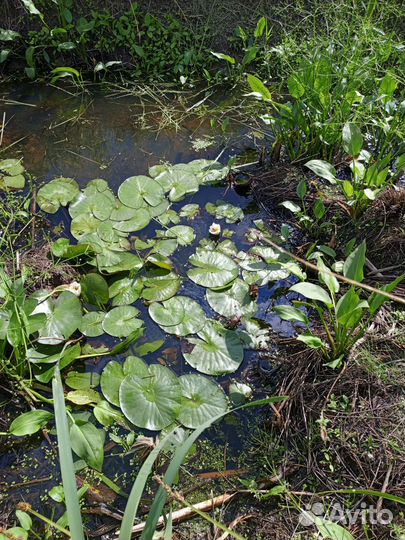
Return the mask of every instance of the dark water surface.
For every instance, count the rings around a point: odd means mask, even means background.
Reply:
[[[0,93],[0,116],[5,112],[7,125],[4,133],[3,148],[12,144],[4,157],[23,156],[26,170],[33,175],[38,185],[60,175],[75,178],[82,187],[92,178],[105,178],[115,193],[126,177],[147,173],[149,167],[163,161],[174,163],[187,162],[197,158],[215,159],[220,153],[220,161],[225,164],[231,156],[244,153],[256,160],[255,137],[248,125],[236,121],[230,123],[225,133],[212,131],[210,116],[201,117],[184,113],[188,108],[178,100],[159,111],[153,102],[145,103],[134,96],[108,98],[101,93],[74,96],[56,88],[25,85],[13,90],[5,88]],[[19,446],[0,454],[0,482],[17,483],[38,478],[58,477],[57,466],[47,443],[38,438],[31,448]],[[207,202],[223,199],[242,208],[246,214],[244,220],[236,225],[227,225],[222,219],[221,226],[235,231],[232,239],[239,249],[250,249],[244,235],[255,219],[263,217],[248,194],[240,194],[224,185],[219,187],[208,186],[172,207],[175,211],[188,203],[198,203],[203,210]],[[145,335],[140,342],[166,339],[162,348],[171,351],[165,363],[178,374],[194,371],[185,362],[181,353],[182,341],[172,336],[165,336],[160,328],[147,316],[147,307],[139,301],[135,304],[140,310],[145,323]],[[191,246],[178,249],[172,257],[177,273],[184,276],[189,257],[200,240],[208,236],[208,227],[215,219],[204,210],[192,221],[182,220],[182,224],[192,225],[196,233],[196,242]],[[269,301],[280,289],[284,290],[286,283],[276,283],[260,289],[257,317],[278,332],[291,336],[291,327],[268,313]],[[11,490],[10,497],[15,500],[26,499],[49,516],[49,503],[46,499],[41,503],[40,498],[54,483],[53,479],[23,489]],[[221,430],[213,429],[210,438],[230,445],[236,455],[243,444],[245,423],[233,425],[221,424]],[[205,301],[205,289],[184,278],[180,293],[192,297],[202,305],[208,317],[215,318],[216,314]],[[116,458],[109,456],[105,462],[105,475],[112,477],[132,470],[129,458]],[[245,359],[240,370],[230,378],[244,381],[260,360],[257,351],[245,351]],[[83,369],[101,372],[109,358],[104,358],[101,362],[88,361]],[[160,224],[152,223],[138,234],[141,238],[153,237]],[[59,223],[68,225],[68,212],[63,209],[51,219],[55,225]],[[169,113],[173,117],[176,109],[180,110],[176,125],[166,126]],[[88,340],[97,345],[114,343],[110,337]],[[145,358],[149,362],[155,362],[163,355],[161,350]],[[226,391],[230,380],[229,376],[216,379]],[[196,150],[196,142],[211,143],[206,149]],[[246,416],[246,423],[256,416],[256,412]],[[65,235],[69,236],[69,229],[65,227]],[[82,369],[76,363],[75,369]]]

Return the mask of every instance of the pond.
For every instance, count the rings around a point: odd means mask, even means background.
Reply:
[[[104,178],[115,195],[126,178],[136,175],[147,175],[150,168],[163,163],[171,164],[188,163],[196,159],[217,160],[225,165],[232,156],[239,156],[239,163],[256,161],[258,153],[257,134],[254,128],[236,118],[220,130],[218,121],[208,114],[195,113],[191,104],[177,99],[159,106],[153,100],[129,95],[107,96],[101,93],[73,95],[58,89],[33,85],[23,85],[16,90],[3,92],[2,102],[7,124],[2,145],[11,147],[9,152],[23,157],[25,168],[34,178],[36,189],[58,176],[73,178],[83,190],[91,179]],[[221,183],[201,185],[198,191],[172,202],[171,208],[177,215],[185,205],[199,205],[193,218],[182,217],[178,222],[193,229],[195,237],[188,245],[179,245],[170,258],[173,272],[184,278],[177,294],[195,300],[210,320],[219,320],[230,328],[240,322],[229,317],[221,317],[207,300],[206,288],[186,276],[190,259],[200,242],[217,241],[208,232],[213,221],[221,224],[222,242],[234,243],[235,252],[246,252],[253,246],[248,232],[255,227],[255,220],[268,218],[258,208],[245,185],[237,187],[226,182]],[[28,448],[16,445],[2,452],[0,463],[1,482],[13,487],[10,496],[14,501],[24,499],[48,516],[50,500],[44,493],[54,485],[59,473],[54,453],[47,442],[38,438]],[[178,376],[196,372],[184,356],[190,349],[186,338],[167,333],[150,317],[149,302],[138,300],[133,303],[140,312],[138,316],[144,323],[144,333],[135,346],[162,340],[161,348],[144,356],[147,363],[167,366]],[[246,348],[242,362],[233,373],[216,377],[216,381],[228,396],[230,384],[235,381],[253,386],[255,398],[267,395],[276,381],[271,364],[258,350]],[[268,327],[280,334],[291,337],[293,328],[270,311],[270,301],[284,302],[283,293],[290,283],[289,279],[272,279],[256,289],[254,279],[248,292],[257,304],[255,316],[257,331],[268,340]],[[257,421],[257,413],[246,413],[235,422],[224,423],[208,432],[209,441],[227,448],[224,469],[238,463],[238,453],[242,451],[247,438],[246,433]],[[125,486],[133,469],[132,454],[124,455],[110,439],[103,470],[104,475]],[[45,214],[51,226],[49,233],[53,239],[62,236],[75,243],[77,239],[70,232],[71,216],[67,207],[61,207],[55,214]],[[140,243],[156,237],[156,231],[167,231],[174,223],[160,223],[154,218],[142,229],[129,236],[133,249],[135,236]],[[73,367],[79,371],[101,373],[111,359],[107,356],[91,358]],[[241,212],[238,219],[222,219],[211,205],[219,200],[230,206],[231,212]],[[89,345],[112,347],[121,340],[105,334],[87,339]],[[255,173],[257,165],[253,164],[240,177],[245,180]],[[137,428],[137,435],[152,433]],[[122,363],[125,355],[114,358]],[[222,98],[216,96],[217,107]],[[197,458],[196,467],[201,472]]]

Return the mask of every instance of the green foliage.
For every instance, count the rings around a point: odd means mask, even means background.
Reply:
[[[340,367],[353,347],[364,335],[378,311],[387,299],[375,291],[364,298],[364,290],[354,284],[343,291],[338,279],[334,276],[319,253],[317,263],[319,271],[318,276],[318,283],[312,283],[305,280],[292,286],[289,290],[299,294],[304,297],[307,301],[294,301],[295,306],[277,306],[273,308],[281,319],[300,323],[307,329],[300,333],[297,339],[305,343],[308,347],[320,349],[327,361],[327,365],[333,368]],[[364,241],[345,260],[342,267],[343,276],[351,280],[361,283],[365,277],[363,271],[366,259],[366,246]],[[303,306],[312,309],[317,313],[324,329],[324,337],[318,337],[312,328],[308,316],[299,308]],[[393,292],[403,278],[402,276],[381,289],[387,292]]]
[[[78,84],[82,85],[82,77],[80,71],[89,72],[102,79],[109,73],[118,69],[126,71],[127,75],[133,78],[147,80],[174,80],[183,84],[188,78],[193,79],[209,64],[209,56],[206,47],[206,29],[202,28],[195,32],[187,28],[179,21],[170,16],[160,19],[142,11],[136,3],[131,4],[129,9],[117,18],[107,10],[90,12],[84,17],[76,17],[74,0],[36,0],[36,2],[25,0],[26,16],[36,18],[40,23],[39,29],[29,31],[27,37],[8,30],[2,30],[0,40],[6,42],[15,41],[19,46],[12,51],[8,49],[3,50],[0,57],[1,62],[14,55],[24,55],[26,63],[25,74],[32,79],[43,73],[51,73],[53,84],[63,77],[69,77]],[[54,26],[55,14],[58,20],[58,25]]]

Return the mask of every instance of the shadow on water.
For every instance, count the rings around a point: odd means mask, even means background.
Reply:
[[[146,174],[149,167],[163,161],[173,163],[186,162],[198,158],[213,159],[221,153],[221,161],[225,163],[230,156],[242,153],[252,148],[252,139],[248,126],[230,122],[226,134],[213,132],[208,118],[192,117],[188,116],[184,123],[154,130],[139,128],[145,118],[145,105],[135,97],[109,98],[98,92],[92,95],[72,96],[55,88],[27,85],[3,93],[0,112],[5,111],[7,124],[3,146],[12,145],[9,153],[23,156],[26,168],[35,178],[38,185],[59,175],[73,177],[83,186],[92,178],[105,178],[115,192],[124,179],[135,174]],[[11,493],[12,499],[24,498],[49,515],[50,499],[44,499],[40,504],[38,495],[59,481],[56,459],[46,443],[30,448],[16,447],[0,456],[1,481],[9,484],[54,475],[53,479],[24,489],[20,487]],[[214,218],[204,210],[205,203],[223,199],[245,210],[245,220],[235,225],[222,224],[234,232],[232,239],[239,250],[250,248],[245,236],[255,219],[263,217],[249,195],[241,195],[226,186],[215,187],[209,186],[172,207],[177,210],[187,203],[198,203],[202,211],[190,224],[196,232],[196,242],[191,246],[179,249],[172,258],[178,273],[185,276],[189,257],[200,240],[207,237],[209,226]],[[160,328],[147,316],[147,308],[139,300],[136,304],[145,320],[145,341],[165,339],[164,347],[147,357],[148,362],[163,362],[179,374],[192,371],[182,356],[182,341],[172,336],[165,336]],[[220,433],[217,428],[211,431],[211,438],[229,446],[229,456],[242,448],[247,426],[258,416],[257,412],[248,413],[239,423],[222,423]],[[268,314],[269,299],[289,286],[287,282],[281,282],[272,286],[261,288],[258,299],[258,317],[285,335],[291,335],[291,328]],[[180,293],[197,300],[211,319],[217,316],[205,300],[205,289],[184,278]],[[119,480],[132,468],[129,459],[106,457],[105,474]],[[242,367],[231,377],[242,381],[249,366],[258,360],[258,352],[246,351]],[[108,359],[97,362],[92,360],[85,363],[85,370],[101,372]],[[152,237],[161,226],[157,223],[153,223],[138,234],[140,238]],[[61,223],[68,226],[68,213],[64,208],[52,221],[54,225]],[[158,127],[164,112],[159,111],[147,117],[149,125],[153,119]],[[112,338],[105,337],[89,340],[92,344],[113,343]],[[230,377],[218,378],[218,382],[227,392]]]

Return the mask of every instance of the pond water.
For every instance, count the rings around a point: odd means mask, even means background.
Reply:
[[[229,123],[225,130],[213,130],[212,116],[187,112],[191,105],[177,98],[163,108],[135,96],[109,97],[100,93],[73,95],[55,88],[27,85],[9,91],[5,89],[1,97],[0,112],[4,112],[7,123],[3,139],[3,147],[10,147],[5,157],[23,156],[25,166],[38,186],[58,176],[73,177],[83,188],[92,178],[104,178],[115,193],[122,182],[129,176],[147,174],[149,167],[163,162],[186,163],[196,158],[216,159],[225,164],[231,156],[244,155],[247,162],[256,160],[258,153],[255,130],[237,119]],[[176,211],[187,203],[198,203],[202,210],[194,220],[181,223],[193,226],[197,239],[192,245],[178,249],[171,258],[176,273],[184,276],[189,257],[200,240],[208,237],[208,227],[215,219],[203,209],[207,203],[221,199],[243,209],[245,216],[241,222],[227,225],[222,219],[221,226],[234,232],[232,238],[239,250],[248,250],[251,246],[246,239],[246,233],[256,219],[264,218],[246,190],[238,191],[225,184],[220,186],[202,186],[200,191],[171,206]],[[29,448],[16,446],[0,455],[0,481],[10,484],[44,478],[42,482],[13,490],[10,497],[14,500],[24,499],[38,506],[38,497],[53,485],[58,474],[54,457],[47,443],[38,441]],[[148,317],[147,307],[139,300],[135,304],[141,312],[141,317],[145,322],[145,332],[139,343],[165,339],[161,350],[147,356],[147,363],[164,363],[179,375],[195,371],[185,362],[181,352],[184,340],[163,334],[163,330]],[[275,377],[268,376],[261,388],[260,375],[271,371],[271,365],[255,351],[246,350],[243,363],[232,377],[217,377],[217,382],[227,391],[231,379],[246,382],[252,380],[256,385],[256,397],[262,397]],[[270,301],[289,286],[288,279],[259,288],[257,319],[277,332],[287,336],[292,335],[291,327],[269,312]],[[244,425],[221,423],[221,430],[213,429],[210,435],[212,439],[229,446],[229,459],[243,447],[245,426],[254,419],[257,413],[245,414]],[[204,288],[185,278],[179,293],[197,300],[209,318],[215,319],[217,315],[207,303]],[[105,475],[117,478],[131,467],[130,460],[110,455],[105,461]],[[71,239],[69,228],[70,219],[67,209],[63,209],[50,218],[53,226],[62,225],[64,235]],[[161,226],[154,221],[136,235],[142,239],[151,238]],[[84,370],[101,372],[109,359],[105,358],[100,361],[91,360],[85,363]],[[113,337],[89,338],[92,345],[115,344]],[[43,512],[49,515],[49,501],[44,497]],[[255,170],[253,165],[248,171],[253,175]]]

